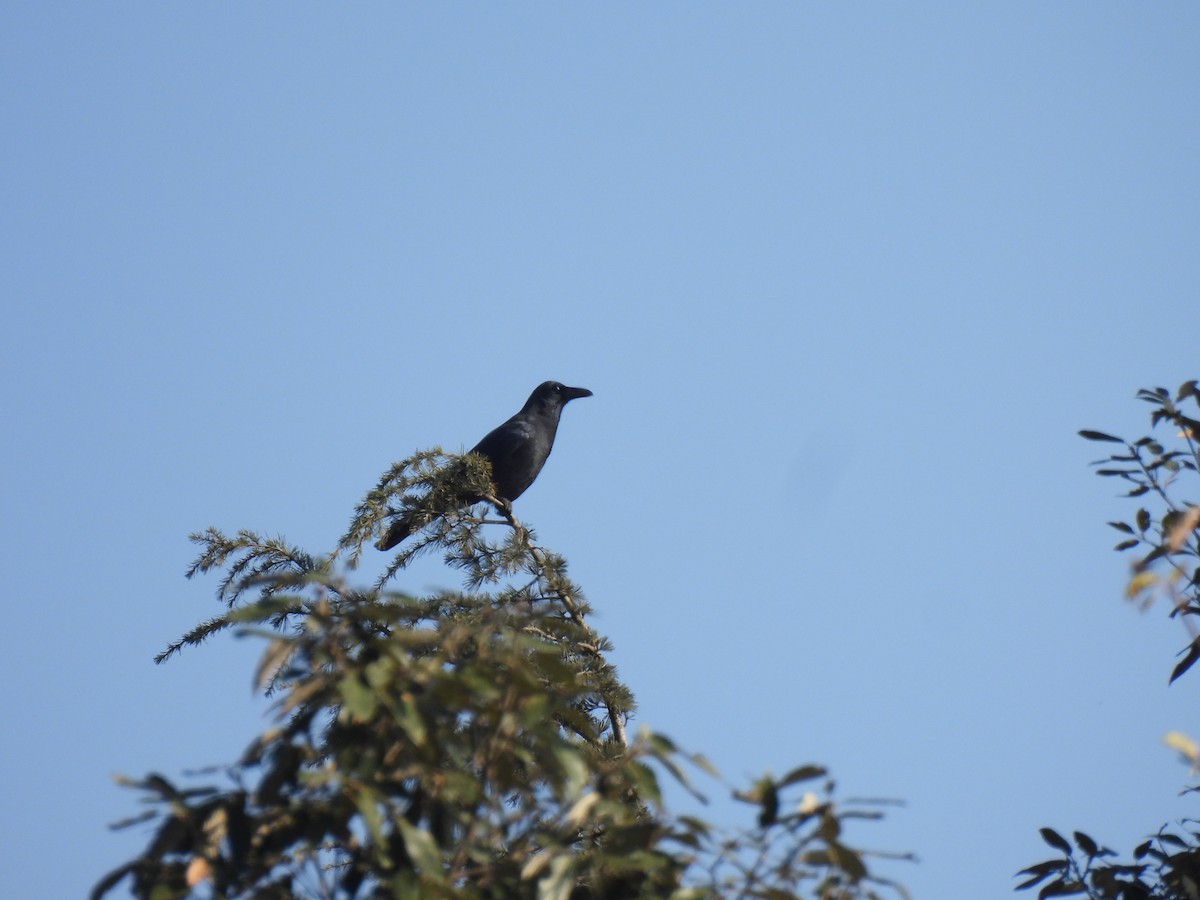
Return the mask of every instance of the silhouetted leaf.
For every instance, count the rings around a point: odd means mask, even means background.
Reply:
[[[1107,524],[1117,530],[1129,534],[1135,534],[1134,529],[1129,525],[1123,522],[1115,521],[1109,521]]]
[[[1089,835],[1079,831],[1075,831],[1073,836],[1077,846],[1090,858],[1096,856],[1099,852],[1099,847]]]
[[[832,839],[827,839],[827,847],[831,858],[847,875],[851,880],[856,882],[867,876],[867,870],[859,853]]]
[[[1138,564],[1140,568],[1146,568],[1149,564],[1165,555],[1169,549],[1164,545],[1160,545],[1153,548]]]
[[[1174,669],[1168,683],[1172,683],[1189,669],[1200,657],[1200,635],[1193,640],[1188,648],[1184,657]]]
[[[827,770],[822,767],[814,765],[806,765],[795,768],[789,772],[778,782],[777,787],[782,788],[800,782],[817,778],[822,777],[826,774]]]
[[[1140,532],[1144,533],[1150,527],[1150,514],[1145,508],[1139,508],[1136,514],[1136,523]]]
[[[1018,872],[1017,875],[1028,875],[1033,876],[1015,887],[1018,890],[1027,889],[1041,882],[1052,874],[1068,867],[1069,861],[1065,859],[1055,859],[1036,864]]]
[[[1119,443],[1124,443],[1124,439],[1101,432],[1089,430],[1081,430],[1077,433],[1085,439],[1093,441],[1103,441]]]
[[[1121,542],[1114,546],[1114,550],[1121,551],[1134,547],[1141,543],[1139,539],[1133,538]]]
[[[1048,845],[1069,855],[1071,852],[1071,846],[1064,838],[1051,828],[1044,827],[1040,829],[1040,833],[1043,839]]]
[[[129,873],[134,870],[136,863],[129,863],[118,868],[107,874],[93,889],[89,896],[89,900],[99,900],[122,880]]]
[[[1081,894],[1086,892],[1086,886],[1080,882],[1076,881],[1056,881],[1045,886],[1039,893],[1039,898],[1058,896],[1065,896]]]
[[[776,822],[778,813],[779,805],[779,798],[776,784],[763,784],[761,791],[761,810],[758,817],[758,826],[765,829]]]

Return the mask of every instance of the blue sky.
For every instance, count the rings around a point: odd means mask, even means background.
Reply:
[[[1100,454],[1074,434],[1083,427],[1140,435],[1145,423],[1136,388],[1194,378],[1200,304],[1200,8],[1186,3],[820,4],[127,4],[6,3],[0,13],[2,396],[0,559],[9,578],[0,656],[8,689],[1,878],[17,897],[75,897],[146,839],[104,826],[137,810],[111,774],[177,773],[233,759],[264,721],[249,686],[256,645],[225,638],[158,668],[152,655],[216,607],[214,582],[185,582],[193,529],[254,527],[318,550],[330,548],[380,471],[419,446],[469,447],[548,377],[594,390],[566,411],[555,455],[517,512],[570,561],[641,705],[638,720],[709,756],[734,781],[808,761],[830,765],[843,796],[893,796],[909,804],[851,839],[920,855],[920,864],[884,866],[922,898],[1009,895],[1015,870],[1048,855],[1037,827],[1082,828],[1120,850],[1195,805],[1175,796],[1189,776],[1159,741],[1170,727],[1194,733],[1195,676],[1165,684],[1184,634],[1159,611],[1142,617],[1120,599],[1126,570],[1105,520],[1133,514],[1085,465]],[[456,583],[434,567],[414,574],[408,589]],[[717,802],[709,815],[732,823],[735,811]]]

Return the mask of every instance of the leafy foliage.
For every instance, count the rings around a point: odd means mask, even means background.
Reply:
[[[1191,638],[1171,676],[1171,682],[1183,674],[1200,658],[1200,630],[1196,618],[1200,613],[1200,507],[1197,503],[1177,496],[1180,476],[1200,472],[1200,419],[1186,414],[1187,401],[1200,408],[1200,389],[1194,379],[1181,386],[1173,399],[1164,387],[1140,390],[1137,397],[1153,405],[1151,427],[1167,422],[1177,433],[1167,446],[1153,436],[1144,436],[1132,442],[1097,431],[1080,431],[1087,440],[1121,443],[1124,449],[1096,462],[1098,475],[1122,479],[1132,485],[1124,496],[1134,498],[1148,497],[1129,520],[1107,523],[1125,536],[1114,548],[1119,551],[1140,549],[1127,590],[1127,596],[1147,608],[1157,596],[1166,595],[1171,601],[1170,615],[1181,619]],[[1161,562],[1166,572],[1160,575],[1154,564]]]
[[[1187,672],[1200,657],[1200,505],[1179,495],[1185,490],[1194,491],[1200,467],[1200,413],[1187,414],[1191,407],[1200,407],[1200,391],[1195,380],[1184,383],[1173,396],[1163,387],[1138,391],[1138,398],[1151,404],[1151,430],[1165,423],[1174,434],[1166,437],[1144,436],[1131,442],[1104,432],[1089,430],[1079,432],[1086,440],[1122,445],[1097,463],[1097,475],[1119,479],[1131,485],[1124,496],[1138,499],[1139,505],[1130,520],[1107,523],[1123,535],[1115,550],[1139,550],[1125,594],[1145,610],[1161,595],[1169,600],[1169,616],[1181,620],[1190,638],[1170,676],[1171,683]],[[1061,855],[1024,869],[1017,875],[1026,877],[1017,889],[1039,888],[1038,898],[1084,894],[1094,900],[1138,900],[1200,897],[1200,831],[1192,828],[1200,823],[1187,819],[1174,828],[1164,826],[1132,851],[1130,861],[1116,862],[1117,853],[1098,844],[1084,832],[1073,832],[1074,844],[1049,827],[1040,830],[1044,841]],[[1200,753],[1195,741],[1174,731],[1163,740],[1190,760],[1195,772]]]
[[[260,635],[266,643],[255,684],[274,699],[274,721],[227,770],[228,784],[180,787],[158,773],[124,783],[141,791],[152,809],[118,827],[154,820],[157,828],[144,853],[104,877],[91,895],[99,898],[128,878],[138,898],[183,898],[202,885],[222,898],[536,898],[540,900],[730,897],[872,898],[882,889],[906,897],[902,888],[876,876],[866,865],[870,854],[845,842],[848,821],[881,816],[878,804],[839,804],[823,767],[802,765],[778,780],[766,777],[733,795],[759,812],[755,824],[726,834],[693,817],[666,813],[659,780],[665,775],[692,790],[689,776],[712,767],[647,729],[627,735],[634,698],[607,659],[610,644],[586,622],[590,608],[561,557],[544,549],[491,491],[486,461],[432,450],[394,466],[359,506],[346,535],[333,553],[321,557],[247,530],[228,536],[213,528],[193,536],[201,550],[188,575],[223,572],[216,594],[226,609],[169,646],[160,661],[229,627]],[[398,551],[379,582],[365,590],[346,583],[364,547],[397,514],[424,528]],[[463,576],[466,589],[412,597],[389,587],[414,557],[434,549]],[[474,509],[454,509],[450,500],[466,495],[490,497]]]

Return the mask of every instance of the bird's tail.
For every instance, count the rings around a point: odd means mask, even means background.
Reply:
[[[409,521],[407,517],[402,517],[394,521],[385,534],[374,544],[379,551],[387,551],[398,545],[414,531],[413,523]]]

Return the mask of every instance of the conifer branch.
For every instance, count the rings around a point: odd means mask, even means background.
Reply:
[[[585,620],[583,611],[576,602],[574,586],[561,574],[562,560],[556,556],[553,566],[546,551],[533,542],[531,532],[517,519],[509,502],[490,495],[485,498],[495,507],[518,538],[526,547],[541,571],[535,575],[548,582],[554,596],[561,604],[570,618],[587,636],[587,641],[575,640],[575,646],[599,661],[603,669],[612,672],[612,668],[599,648],[608,644]],[[625,723],[626,711],[610,692],[601,692],[601,697],[614,738],[623,749],[629,747]],[[554,579],[549,578],[546,573],[553,573]]]

